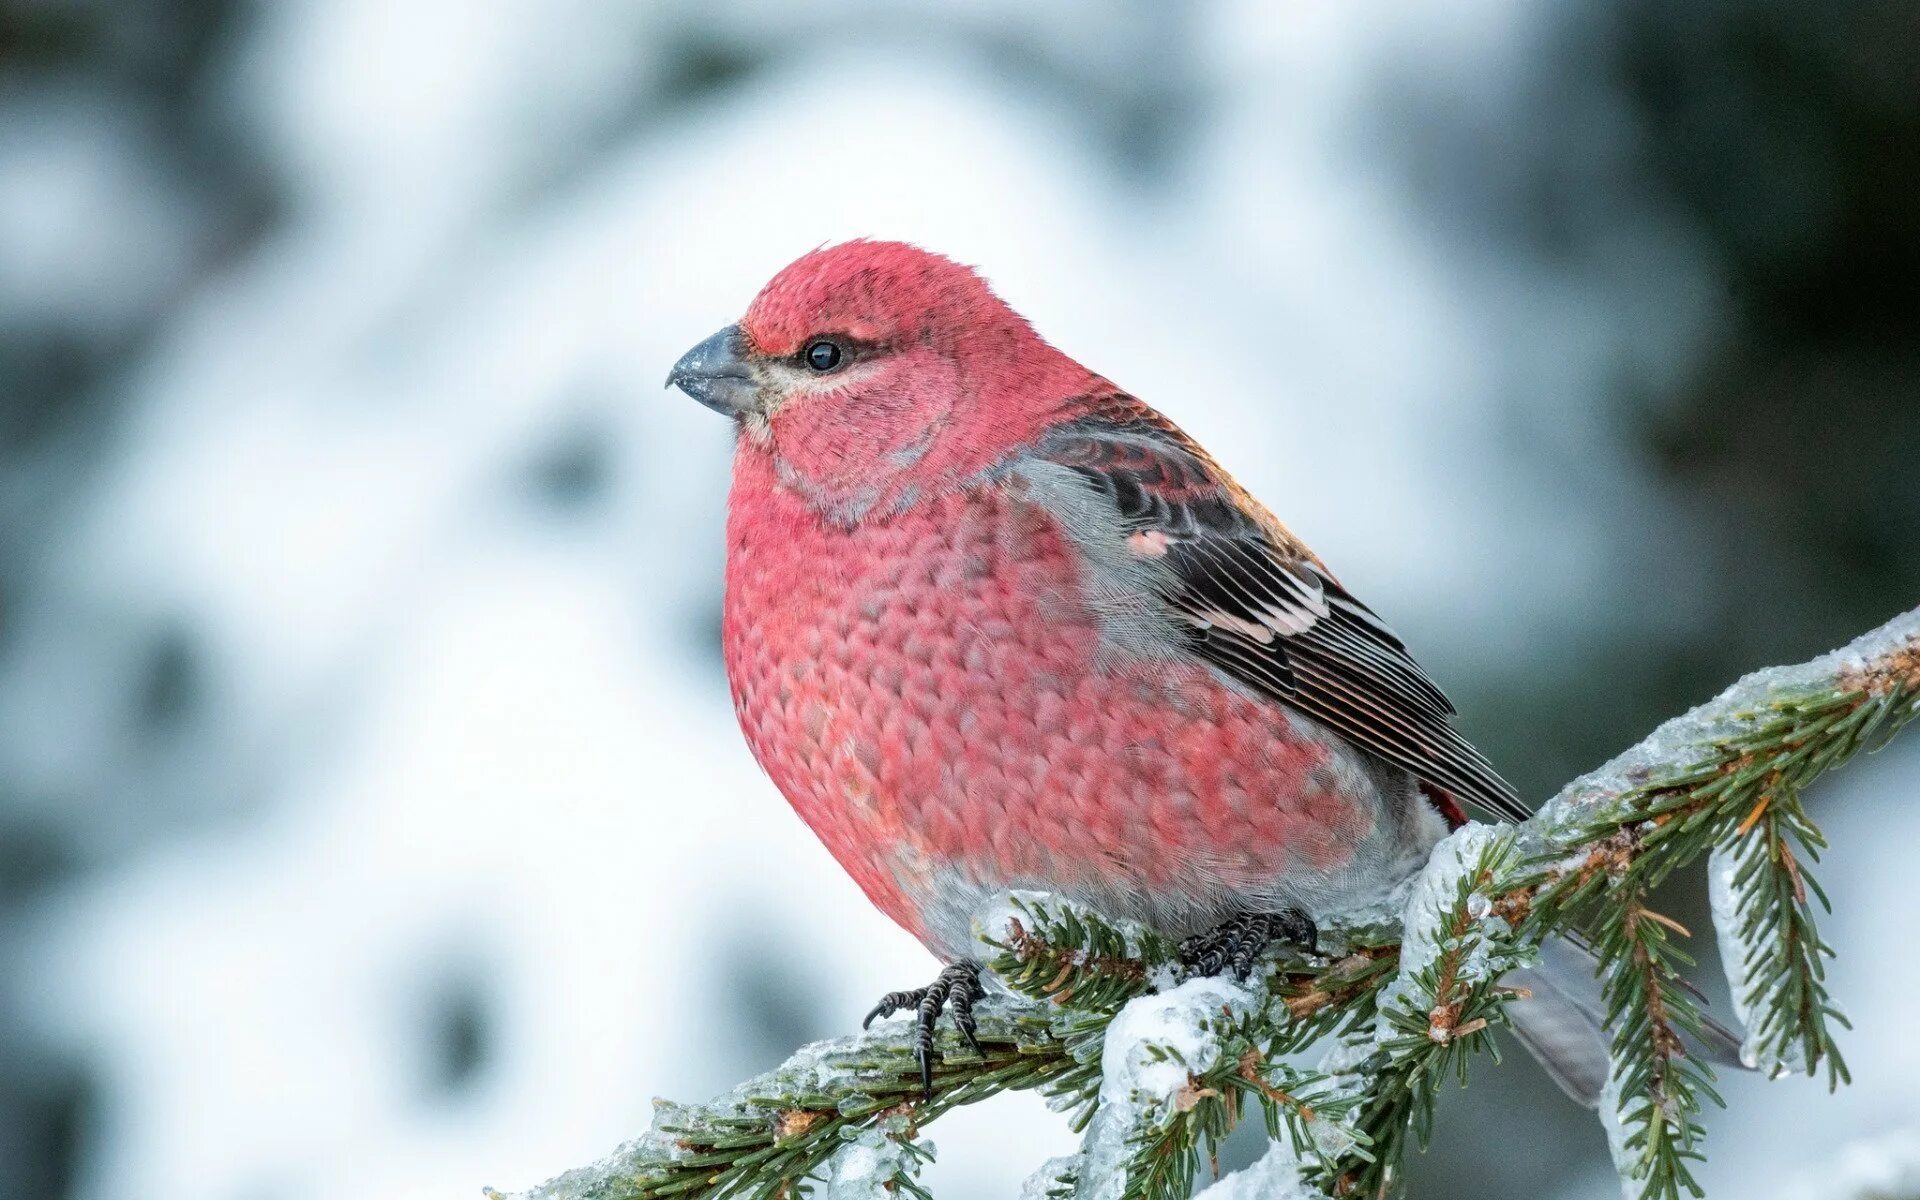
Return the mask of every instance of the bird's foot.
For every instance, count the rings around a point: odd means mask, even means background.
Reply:
[[[1179,958],[1189,977],[1216,975],[1229,966],[1237,979],[1244,982],[1249,976],[1255,959],[1272,943],[1279,941],[1311,953],[1317,952],[1318,930],[1311,916],[1295,907],[1273,913],[1252,913],[1237,915],[1212,930],[1183,939],[1178,949]]]
[[[863,1020],[863,1030],[875,1020],[905,1009],[916,1009],[914,1053],[919,1067],[925,1100],[932,1100],[932,1061],[935,1024],[943,1010],[951,1013],[954,1024],[974,1053],[982,1053],[976,1034],[977,1027],[973,1012],[973,1004],[986,994],[979,978],[981,969],[977,963],[963,960],[945,967],[933,983],[925,987],[888,993]]]

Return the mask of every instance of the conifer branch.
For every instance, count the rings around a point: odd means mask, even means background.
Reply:
[[[1920,610],[1811,663],[1755,674],[1564,789],[1517,829],[1466,828],[1443,845],[1413,888],[1403,920],[1376,912],[1324,921],[1327,957],[1271,957],[1248,987],[1198,980],[1177,989],[1172,945],[1148,931],[1042,896],[1017,896],[980,928],[989,967],[1015,994],[980,1003],[978,1055],[943,1030],[932,1098],[922,1099],[906,1022],[803,1049],[784,1065],[703,1106],[659,1104],[653,1129],[604,1160],[518,1195],[518,1200],[656,1200],[704,1197],[926,1196],[917,1169],[931,1154],[919,1135],[940,1114],[1008,1090],[1039,1089],[1088,1139],[1081,1155],[1044,1166],[1029,1194],[1174,1200],[1190,1195],[1221,1137],[1257,1109],[1275,1146],[1262,1178],[1285,1176],[1296,1194],[1383,1196],[1394,1191],[1407,1146],[1424,1143],[1441,1085],[1466,1073],[1521,995],[1499,982],[1552,932],[1590,929],[1609,1011],[1621,1173],[1652,1200],[1700,1194],[1691,1168],[1704,1152],[1698,1113],[1715,1095],[1711,1070],[1685,1049],[1705,1019],[1684,979],[1686,930],[1647,905],[1649,890],[1699,857],[1711,856],[1716,923],[1750,1058],[1768,1071],[1825,1072],[1831,1087],[1847,1079],[1832,1031],[1845,1023],[1825,989],[1825,963],[1834,953],[1816,931],[1812,905],[1826,901],[1809,869],[1825,844],[1800,799],[1816,776],[1884,743],[1920,712]],[[1125,1037],[1145,1004],[1175,1015],[1172,1034]],[[1285,1062],[1317,1042],[1333,1046],[1315,1070]],[[1206,997],[1209,1009],[1178,1010],[1179,994]]]

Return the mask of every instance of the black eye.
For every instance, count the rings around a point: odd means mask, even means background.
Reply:
[[[823,339],[812,342],[805,350],[804,357],[807,364],[813,371],[823,373],[834,370],[842,361],[842,352],[839,346],[832,341]]]

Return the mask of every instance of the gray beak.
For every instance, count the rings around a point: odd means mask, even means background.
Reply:
[[[737,325],[729,325],[698,344],[678,360],[667,377],[666,386],[679,388],[693,399],[723,415],[738,417],[751,407],[757,388],[745,357],[745,340]]]

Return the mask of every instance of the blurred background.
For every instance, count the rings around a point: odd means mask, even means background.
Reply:
[[[1441,0],[1262,3],[621,0],[8,0],[0,3],[0,1195],[15,1200],[277,1200],[461,1196],[530,1184],[642,1130],[654,1095],[700,1099],[855,1021],[877,994],[927,975],[928,958],[865,903],[753,766],[733,726],[716,648],[728,427],[659,382],[679,352],[736,315],[774,269],[825,239],[902,236],[977,264],[1054,342],[1185,423],[1391,618],[1463,708],[1468,730],[1534,799],[1753,667],[1824,651],[1920,599],[1920,10],[1906,0]],[[1920,838],[1920,736],[1820,788],[1855,1086],[1834,1098],[1807,1081],[1731,1080],[1703,1176],[1717,1195],[1762,1195],[1845,1140],[1920,1124],[1910,857]],[[1413,1195],[1611,1196],[1601,1131],[1518,1055],[1448,1102]],[[1024,1096],[943,1119],[932,1186],[946,1198],[1002,1198],[1068,1134]],[[1703,905],[1677,894],[1671,911],[1701,930]]]

